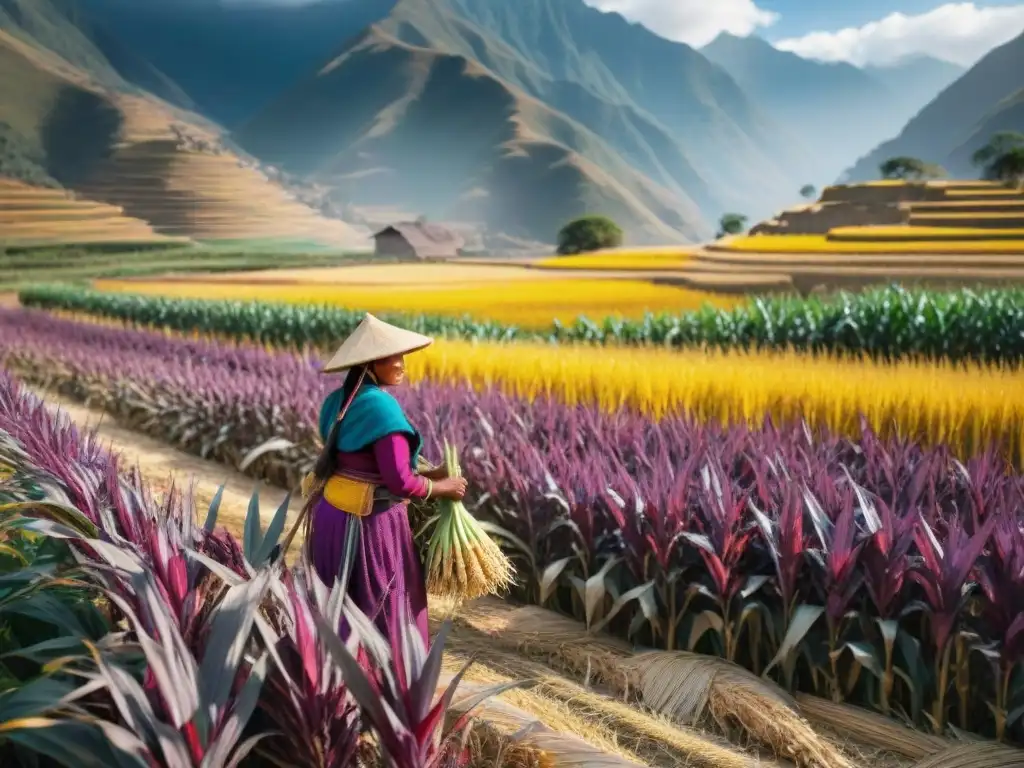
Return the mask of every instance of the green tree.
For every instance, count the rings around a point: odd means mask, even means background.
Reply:
[[[1024,134],[1011,131],[1003,131],[995,133],[987,144],[977,150],[972,156],[972,163],[983,168],[983,175],[985,179],[1013,184],[1024,185]]]
[[[812,199],[817,196],[817,191],[815,186],[811,184],[806,184],[800,188],[800,193],[801,197],[808,199]]]
[[[720,218],[719,225],[719,231],[716,237],[720,238],[727,235],[737,235],[741,233],[746,229],[747,217],[744,215],[736,213],[726,213]]]
[[[879,170],[883,179],[921,180],[931,178],[936,178],[946,175],[945,170],[939,165],[927,163],[917,158],[905,156],[899,156],[888,159],[879,165]]]
[[[612,248],[620,246],[623,240],[623,233],[620,227],[608,217],[600,215],[587,215],[574,220],[565,225],[558,234],[557,251],[558,255],[570,255],[607,248]]]

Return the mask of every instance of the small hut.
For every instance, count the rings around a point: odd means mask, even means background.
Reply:
[[[460,255],[464,242],[460,235],[441,225],[421,221],[396,223],[388,226],[373,235],[375,242],[375,255],[385,257],[425,260],[451,258]]]

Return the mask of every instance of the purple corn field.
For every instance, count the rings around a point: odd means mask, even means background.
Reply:
[[[871,707],[940,732],[948,725],[1019,742],[1024,736],[1024,480],[994,454],[967,457],[865,432],[856,442],[794,424],[764,424],[758,429],[700,424],[674,417],[655,422],[633,413],[609,414],[548,400],[524,401],[463,386],[424,384],[397,392],[413,423],[423,431],[434,458],[444,438],[458,445],[470,487],[468,506],[499,529],[497,535],[516,558],[519,580],[514,596],[572,614],[594,629],[607,629],[649,647],[717,654],[772,677],[788,687]],[[317,373],[316,362],[251,346],[228,346],[76,323],[29,312],[0,313],[0,354],[13,373],[114,413],[126,423],[202,456],[237,465],[250,450],[273,438],[286,438],[294,446],[256,458],[246,471],[293,488],[318,452],[315,418],[329,382]]]
[[[466,764],[460,737],[468,722],[463,714],[450,726],[443,722],[456,682],[438,697],[440,664],[419,670],[423,658],[440,658],[444,635],[426,650],[412,622],[389,645],[360,613],[343,606],[341,587],[329,590],[306,568],[287,570],[258,563],[225,529],[214,529],[217,499],[200,528],[190,493],[172,490],[157,504],[137,472],[129,472],[89,434],[81,435],[68,418],[56,417],[0,369],[0,463],[10,474],[0,477],[0,496],[5,502],[5,523],[71,542],[81,577],[77,582],[62,577],[60,584],[98,590],[110,619],[110,633],[79,659],[64,658],[51,674],[29,682],[15,712],[26,724],[39,715],[24,734],[19,720],[4,715],[5,737],[67,765],[166,765],[226,768],[254,757],[273,760],[277,755],[319,768],[349,768],[358,764],[429,768],[453,768]],[[343,617],[361,627],[356,641],[376,650],[373,655],[345,646],[333,632]],[[122,658],[140,649],[147,664],[141,684],[123,665]],[[367,698],[351,681],[362,682],[370,675],[390,704]],[[74,690],[62,670],[73,666],[89,682]],[[392,717],[394,701],[420,701],[418,711],[399,707],[401,718]],[[363,730],[375,733],[381,750],[358,742]],[[506,684],[473,695],[479,701],[511,686]],[[31,500],[18,496],[25,486],[43,495]],[[10,680],[5,679],[4,694],[14,703]],[[417,676],[395,674],[413,665]],[[122,619],[129,633],[114,631]],[[414,658],[402,657],[412,647]]]

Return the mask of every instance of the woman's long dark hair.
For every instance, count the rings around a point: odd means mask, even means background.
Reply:
[[[341,419],[336,418],[325,439],[323,448],[314,466],[313,471],[315,477],[318,482],[326,482],[337,470],[338,453],[337,442]],[[357,387],[368,374],[368,365],[360,365],[349,370],[342,388],[341,406],[343,410],[353,396]]]

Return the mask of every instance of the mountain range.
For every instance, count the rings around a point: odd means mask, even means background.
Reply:
[[[885,69],[810,61],[776,49],[762,39],[722,36],[701,50],[662,38],[644,27],[576,0],[320,0],[303,4],[201,0],[156,3],[143,0],[0,0],[0,32],[85,73],[100,87],[153,99],[174,110],[180,121],[216,131],[231,150],[324,190],[337,209],[414,212],[435,219],[479,223],[491,232],[549,243],[565,220],[589,211],[609,214],[623,226],[631,243],[673,242],[707,238],[720,214],[733,210],[760,219],[793,202],[804,183],[828,184],[855,160],[894,135],[935,97],[959,86],[960,67],[924,56]],[[23,88],[0,82],[0,139],[7,124],[8,146],[23,146],[44,175],[69,185],[74,177],[54,167],[39,135],[45,108]],[[992,124],[1020,122],[1021,100],[997,107],[995,100],[973,110],[974,119],[994,110]]]

